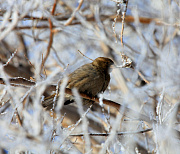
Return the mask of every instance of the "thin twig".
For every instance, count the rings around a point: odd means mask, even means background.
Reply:
[[[10,78],[9,81],[10,85],[13,86],[21,86],[30,87],[35,85],[36,83],[32,81],[22,77],[17,77],[15,78]],[[4,80],[2,79],[4,78],[0,78],[0,84],[5,84]]]
[[[125,18],[127,10],[128,2],[128,0],[126,0],[126,5],[125,10],[126,11],[122,12],[123,16],[122,19],[122,23],[121,36],[121,42],[122,48],[124,44],[123,43],[123,38],[124,24]]]
[[[88,59],[92,61],[94,60],[90,58],[85,55],[79,50],[78,51],[78,52]]]
[[[15,113],[14,113],[18,122],[19,125],[22,126],[22,120],[21,120],[18,112],[16,107]]]
[[[84,0],[80,0],[79,5],[78,6],[72,14],[70,18],[68,19],[64,25],[66,26],[70,25],[75,18],[75,15],[78,10],[79,12],[79,8],[80,9],[82,5]]]
[[[13,52],[15,53],[12,53],[12,54],[8,60],[3,66],[3,67],[7,66],[12,59],[14,57],[18,50],[17,49]]]
[[[26,55],[24,53],[24,56],[28,61],[31,66],[35,69],[34,65],[33,65]]]
[[[50,51],[53,41],[53,33],[54,35],[53,30],[53,24],[50,18],[48,18],[49,25],[50,31],[49,41],[46,54],[44,58],[42,63],[41,68],[43,67],[50,53]],[[55,15],[54,14],[56,8],[57,0],[55,0],[52,11],[51,10],[51,15]]]
[[[42,56],[42,62],[41,69],[43,69],[45,76],[46,78],[47,76],[44,64],[45,64],[45,60],[44,62],[45,59],[43,59],[43,53]],[[41,74],[40,75],[41,77]]]
[[[0,104],[0,110],[1,108],[0,113],[0,115],[4,114],[4,113],[6,110],[7,109],[11,106],[10,101],[10,99],[9,99],[5,102],[2,103],[4,104]]]
[[[140,134],[145,133],[153,130],[154,129],[150,128],[149,129],[138,131],[123,132],[117,132],[117,135],[125,135]],[[112,133],[90,133],[87,135],[92,136],[108,136]],[[70,136],[76,137],[76,136],[80,137],[85,135],[83,134],[79,133],[81,134],[71,134]]]
[[[138,71],[138,73],[142,80],[146,82],[147,84],[151,83],[147,80],[146,79],[142,73]]]
[[[117,35],[115,31],[115,27],[117,20],[118,16],[119,18],[120,9],[118,9],[117,11],[116,18],[115,16],[114,21],[112,25],[113,31],[116,41],[116,44],[118,42],[117,37]],[[118,5],[119,5],[118,1],[117,4]]]

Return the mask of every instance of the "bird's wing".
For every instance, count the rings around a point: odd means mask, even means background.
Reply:
[[[107,88],[109,84],[110,80],[110,75],[108,74],[106,74],[105,78],[105,82],[104,83],[101,91],[104,92]]]
[[[104,74],[100,73],[90,62],[90,64],[86,64],[82,66],[69,75],[69,77],[68,88],[72,88],[76,87],[81,92],[89,94],[93,96],[97,95],[100,91],[101,93],[104,84],[104,80],[105,80]]]

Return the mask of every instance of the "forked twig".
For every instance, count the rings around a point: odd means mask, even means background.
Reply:
[[[76,12],[80,10],[78,9],[80,9],[82,5],[84,0],[80,0],[78,7],[75,9],[71,16],[66,22],[64,25],[67,26],[71,24],[75,17]]]

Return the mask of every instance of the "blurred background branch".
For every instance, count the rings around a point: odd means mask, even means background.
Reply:
[[[0,88],[0,136],[1,140],[0,145],[0,151],[5,152],[19,153],[23,152],[46,153],[68,153],[83,153],[87,152],[92,153],[99,153],[102,149],[109,153],[180,153],[179,139],[176,138],[177,135],[175,130],[180,131],[180,109],[179,105],[180,95],[180,43],[180,13],[180,6],[178,0],[167,1],[147,0],[139,1],[133,0],[129,1],[125,0],[115,1],[117,0],[72,1],[56,0],[52,1],[38,0],[33,0],[25,1],[21,0],[11,1],[1,0],[0,5],[0,78],[2,78]],[[80,113],[76,103],[66,106],[62,105],[59,112],[55,110],[45,110],[41,104],[44,96],[49,96],[52,92],[58,90],[56,86],[61,79],[69,74],[80,66],[100,56],[109,57],[119,66],[125,65],[124,60],[129,58],[132,63],[129,67],[114,69],[111,74],[111,81],[109,87],[102,96],[105,99],[117,102],[141,115],[139,120],[135,115],[130,117],[122,116],[117,123],[119,112],[115,107],[104,104],[101,106],[95,103],[89,111],[87,106],[83,106],[83,110],[86,114],[87,123],[77,122],[83,120],[82,109]],[[117,133],[126,132],[128,133],[120,137]],[[85,149],[85,145],[89,148],[89,144],[91,151]],[[127,132],[138,132],[131,135]],[[79,136],[73,136],[73,134],[79,134]],[[151,121],[144,120],[146,117]],[[103,135],[97,137],[96,134]],[[123,38],[123,47],[121,44]],[[117,128],[112,128],[117,125]]]

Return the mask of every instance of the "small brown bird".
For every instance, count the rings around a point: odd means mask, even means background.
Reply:
[[[98,57],[91,63],[86,64],[80,67],[73,72],[68,76],[69,81],[68,79],[67,88],[73,89],[71,88],[77,88],[80,93],[84,93],[90,96],[91,97],[95,97],[100,93],[105,91],[110,81],[110,74],[109,74],[112,68],[111,68],[114,64],[114,63],[111,59],[103,57]],[[46,100],[44,100],[42,103],[43,107],[48,107],[46,106],[52,105],[55,94],[54,94],[44,99]],[[74,100],[72,99],[65,99],[65,101],[64,105],[67,105],[74,102]],[[83,102],[87,102],[87,100],[83,98]]]

